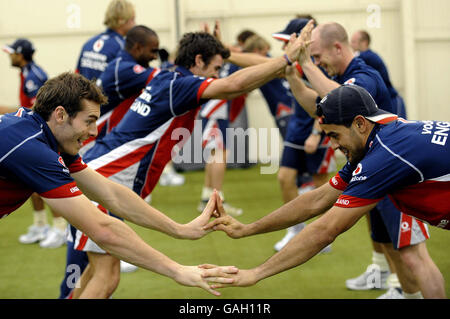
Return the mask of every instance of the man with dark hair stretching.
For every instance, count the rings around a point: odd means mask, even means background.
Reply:
[[[277,76],[278,72],[283,70],[287,64],[298,56],[299,41],[293,37],[288,46],[285,56],[274,59],[266,63],[235,72],[230,77],[218,79],[219,72],[224,60],[230,56],[229,50],[211,35],[205,32],[186,33],[179,43],[178,54],[175,60],[176,67],[174,71],[164,70],[160,73],[134,102],[119,124],[108,134],[97,140],[95,146],[86,152],[84,159],[92,169],[106,177],[127,186],[143,198],[152,192],[167,162],[171,160],[172,148],[177,144],[181,148],[183,143],[188,139],[201,105],[213,98],[230,99],[254,89]],[[87,267],[81,278],[81,287],[74,295],[102,298],[108,298],[118,285],[118,280],[110,280],[118,277],[118,263],[111,262],[112,268],[107,269],[108,276],[96,276],[95,287],[108,287],[107,293],[87,294],[85,289],[92,283],[93,273]],[[78,231],[74,240],[76,250],[88,251],[89,259],[98,257],[103,260],[116,258],[105,254],[104,250],[91,241],[86,235]]]

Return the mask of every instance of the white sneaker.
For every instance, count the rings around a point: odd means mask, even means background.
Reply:
[[[162,186],[180,186],[184,184],[185,182],[185,177],[182,175],[175,172],[169,172],[163,172],[161,176],[159,181]]]
[[[346,288],[353,290],[360,290],[383,289],[387,289],[388,287],[387,283],[387,279],[390,274],[390,271],[381,271],[379,266],[375,264],[370,264],[367,268],[365,272],[358,277],[346,280]]]
[[[225,202],[224,201],[223,205],[225,212],[229,215],[235,217],[241,216],[243,213],[243,209],[234,207],[229,204]],[[208,201],[203,201],[203,200],[198,204],[197,209],[199,213],[203,212],[206,206]]]
[[[30,244],[38,242],[45,239],[48,231],[49,231],[50,227],[49,225],[41,226],[37,226],[33,225],[28,228],[28,233],[19,236],[19,242],[23,244]]]
[[[391,287],[393,288],[389,288],[387,292],[384,294],[378,297],[377,299],[405,299],[405,297],[403,296],[401,288],[395,288]]]
[[[66,239],[65,232],[62,231],[54,227],[52,227],[48,232],[46,238],[39,243],[40,247],[45,248],[57,248],[62,246],[66,243]]]
[[[237,208],[232,206],[229,204],[225,202],[223,205],[225,212],[229,215],[235,217],[241,216],[243,214],[243,210],[241,208]]]
[[[298,234],[301,230],[298,231],[288,230],[285,236],[273,246],[276,251],[279,251],[294,237]]]
[[[121,260],[120,263],[120,271],[123,273],[128,273],[136,271],[139,268],[136,266]]]
[[[311,183],[305,183],[301,185],[298,189],[298,195],[302,195],[302,194],[306,193],[315,189],[313,182],[309,182]]]
[[[278,242],[274,245],[274,250],[279,251],[294,237],[307,225],[303,223],[301,223],[294,226],[288,228],[286,235]],[[331,251],[332,244],[329,244],[320,251],[319,254],[332,252]]]

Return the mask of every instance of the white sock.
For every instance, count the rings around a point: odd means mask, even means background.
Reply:
[[[34,225],[40,227],[44,226],[48,224],[47,219],[46,211],[44,208],[43,210],[35,211],[34,210],[33,215]]]
[[[424,299],[422,293],[421,295],[421,291],[419,291],[415,293],[407,293],[403,291],[403,295],[405,298],[406,299]]]
[[[213,189],[209,187],[205,187],[205,185],[202,190],[201,199],[203,201],[208,201],[211,196],[213,192]]]
[[[66,220],[62,217],[53,217],[53,227],[54,227],[62,231],[63,232],[65,232],[67,224]]]
[[[372,263],[375,264],[379,266],[381,271],[388,271],[390,270],[389,265],[385,256],[383,253],[379,253],[375,251],[373,251],[372,254]]]
[[[401,288],[401,285],[399,281],[396,273],[391,273],[387,278],[387,283],[389,287],[396,288]]]

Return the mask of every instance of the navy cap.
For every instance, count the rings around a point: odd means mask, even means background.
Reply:
[[[29,40],[21,38],[22,39],[18,39],[12,44],[3,46],[3,50],[8,53],[10,54],[15,53],[19,53],[23,54],[26,59],[31,60],[31,58],[35,50],[33,45]]]
[[[374,122],[381,124],[385,124],[398,118],[398,116],[392,113],[379,109],[376,103],[368,91],[361,87],[356,85],[343,85],[333,90],[324,97],[317,105],[317,114],[319,117],[319,124],[335,124],[339,125],[352,122],[356,116],[361,115]]]
[[[303,28],[304,27],[305,27],[309,20],[307,19],[301,18],[297,18],[290,21],[284,30],[277,32],[272,34],[272,37],[278,40],[287,41],[289,41],[290,37],[292,33],[296,33],[297,35],[298,36]]]

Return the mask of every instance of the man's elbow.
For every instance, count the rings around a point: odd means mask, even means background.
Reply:
[[[113,230],[112,224],[110,223],[103,223],[103,224],[96,228],[96,230],[89,235],[88,233],[88,237],[90,238],[98,245],[104,249],[108,251],[108,247],[114,246],[118,241],[118,237],[117,235]]]
[[[334,242],[335,240],[341,233],[340,229],[337,228],[332,226],[326,225],[317,225],[316,229],[314,232],[316,236],[316,240],[320,245],[324,247]]]

